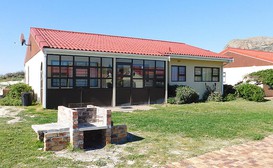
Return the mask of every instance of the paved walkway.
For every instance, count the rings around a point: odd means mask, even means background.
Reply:
[[[211,152],[197,157],[187,159],[167,166],[167,168],[178,168],[182,167],[189,168],[233,168],[233,167],[240,168],[273,168],[273,135],[272,135],[260,141],[253,141],[245,144],[239,145],[235,145],[230,147],[224,148],[218,151]]]

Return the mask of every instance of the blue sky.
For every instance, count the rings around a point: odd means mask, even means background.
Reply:
[[[155,39],[182,42],[219,53],[224,47],[229,40],[236,39],[260,36],[273,36],[273,24],[272,20],[273,16],[273,0],[267,0],[186,0],[137,0],[133,1],[127,0],[58,0],[54,1],[44,0],[27,0],[23,1],[15,0],[2,0],[0,8],[0,74],[23,70],[26,47],[20,46],[19,39],[21,33],[24,33],[27,39],[30,27],[38,27],[86,32],[125,36]]]

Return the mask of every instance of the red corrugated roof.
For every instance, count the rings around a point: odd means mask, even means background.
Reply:
[[[204,57],[229,58],[220,54],[188,45],[183,43],[147,39],[127,37],[116,36],[97,34],[76,32],[70,31],[55,30],[42,28],[31,28],[31,32],[40,48],[40,49],[45,48],[63,49],[74,50],[90,51],[103,52],[120,53],[129,54],[150,55],[157,56],[180,55],[186,55]]]
[[[235,53],[240,54],[254,58],[255,58],[267,61],[273,62],[273,52],[269,52],[253,50],[244,49],[234,48],[228,48],[226,49],[219,54],[225,55],[223,54],[230,52],[231,52]]]

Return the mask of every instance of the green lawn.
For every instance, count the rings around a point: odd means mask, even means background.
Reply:
[[[156,110],[142,111],[138,111],[130,113],[113,112],[112,115],[113,124],[127,124],[128,132],[142,138],[135,141],[127,143],[123,145],[110,145],[105,148],[109,153],[119,151],[118,162],[115,167],[158,167],[171,162],[175,162],[183,159],[195,156],[227,146],[241,143],[252,140],[259,140],[268,135],[273,134],[273,101],[269,101],[260,103],[250,102],[242,100],[237,101],[216,103],[217,102],[191,104],[187,105],[156,105]],[[11,118],[0,118],[0,167],[83,167],[87,165],[94,166],[107,165],[110,159],[105,156],[97,162],[82,162],[64,158],[56,157],[53,152],[44,152],[38,149],[42,147],[43,143],[36,141],[36,135],[31,128],[32,124],[55,122],[57,118],[56,111],[52,110],[44,110],[39,107],[35,106],[26,108],[26,111],[20,113],[21,122],[11,125],[5,123]]]
[[[213,102],[207,103],[201,103],[185,105],[178,105],[156,106],[157,110],[144,111],[140,111],[132,113],[113,113],[113,121],[116,123],[126,123],[131,131],[140,131],[168,134],[180,134],[186,137],[193,138],[200,138],[204,137],[225,139],[244,138],[256,140],[258,138],[267,135],[273,131],[273,104],[271,101],[260,103],[246,101],[240,100],[241,101],[236,101],[217,103]]]

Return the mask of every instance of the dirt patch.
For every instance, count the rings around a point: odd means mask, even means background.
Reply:
[[[113,168],[121,161],[121,157],[127,152],[125,150],[124,152],[124,147],[127,145],[125,144],[121,145],[110,145],[105,147],[101,149],[91,150],[77,152],[73,152],[68,150],[66,150],[55,152],[56,156],[58,157],[62,157],[71,159],[76,161],[89,162],[92,166],[90,167],[102,167]]]
[[[12,124],[16,123],[20,121],[20,117],[16,116],[22,111],[24,110],[22,108],[14,107],[4,106],[0,106],[0,117],[3,118],[14,118],[11,120],[7,121],[8,124]]]

